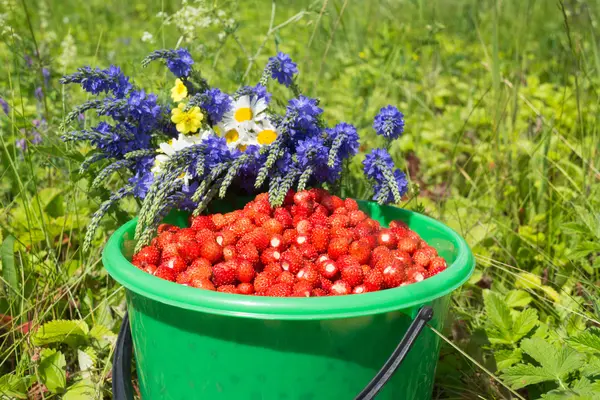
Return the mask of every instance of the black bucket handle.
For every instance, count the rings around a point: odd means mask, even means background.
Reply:
[[[374,399],[400,366],[425,326],[433,318],[433,309],[429,306],[423,306],[418,312],[402,339],[394,351],[376,375],[358,395],[354,400],[370,400]],[[126,312],[118,336],[113,360],[112,375],[113,400],[133,400],[132,380],[131,375],[132,351],[133,346],[128,315]]]

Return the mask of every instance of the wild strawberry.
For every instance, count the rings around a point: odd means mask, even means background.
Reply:
[[[197,278],[203,278],[210,279],[212,276],[212,266],[209,261],[203,258],[197,258],[188,268],[185,272],[189,275],[190,279]]]
[[[239,294],[239,292],[236,286],[234,285],[222,285],[224,286],[219,286],[217,289],[218,292],[233,294]]]
[[[266,230],[268,233],[273,234],[281,234],[283,231],[283,226],[281,222],[274,218],[270,218],[270,219],[266,221],[262,224],[262,228]]]
[[[270,246],[275,249],[281,250],[283,249],[285,245],[283,236],[279,234],[275,234],[271,236],[270,242]]]
[[[215,291],[216,289],[214,285],[209,279],[203,278],[193,278],[188,282],[189,286],[201,289]]]
[[[363,222],[370,226],[373,232],[375,232],[379,230],[380,228],[381,227],[379,222],[370,218],[368,218],[363,221]]]
[[[239,259],[234,262],[237,264],[236,274],[239,281],[243,283],[251,283],[255,276],[255,270],[252,263],[248,261]]]
[[[157,233],[160,234],[164,233],[165,232],[175,233],[175,232],[179,231],[179,228],[170,224],[160,224],[157,229]]]
[[[223,255],[223,251],[222,247],[218,245],[216,241],[208,241],[201,247],[201,256],[209,261],[214,264],[222,259]]]
[[[180,284],[188,284],[190,280],[190,277],[189,270],[185,270],[176,275],[176,282]]]
[[[417,249],[418,243],[415,239],[408,237],[403,237],[398,240],[397,244],[397,248],[398,250],[406,252],[410,254],[414,253]]]
[[[201,228],[196,231],[195,240],[201,245],[210,240],[214,240],[215,238],[215,233],[205,228]]]
[[[418,241],[418,249],[421,249],[429,247],[427,242],[421,239],[419,240]]]
[[[272,274],[273,276],[277,276],[281,274],[283,270],[280,263],[278,262],[274,262],[269,264],[264,267],[263,272],[266,272]]]
[[[346,206],[345,205],[344,200],[343,200],[337,196],[333,195],[323,199],[322,204],[331,212],[338,208]]]
[[[423,267],[417,266],[413,266],[405,270],[406,276],[406,282],[410,283],[414,283],[419,282],[423,280],[427,277],[427,272]]]
[[[266,290],[265,294],[266,296],[275,297],[287,297],[291,295],[292,293],[293,288],[291,284],[285,283],[276,283]]]
[[[360,263],[354,258],[350,255],[344,255],[336,259],[338,268],[342,271],[347,268],[352,267],[360,267]]]
[[[391,252],[387,247],[383,246],[378,246],[372,251],[371,256],[370,266],[374,268],[378,263],[381,260],[385,258],[385,259],[389,259],[391,256]]]
[[[429,276],[432,276],[446,269],[447,268],[447,264],[445,260],[441,257],[434,257],[431,261],[429,265],[429,270],[430,272],[437,271],[436,273],[433,273]]]
[[[295,283],[293,287],[291,297],[310,297],[311,295],[312,289],[312,285],[308,282],[302,281],[298,281],[300,282]]]
[[[265,271],[260,273],[256,277],[254,281],[254,289],[256,293],[261,293],[266,292],[267,289],[272,286],[276,279],[274,274]]]
[[[340,257],[344,255],[348,254],[348,243],[347,239],[343,238],[333,238],[330,242],[328,246],[327,253],[331,259],[336,260]]]
[[[296,192],[292,189],[290,189],[284,198],[283,206],[288,206],[294,204],[294,196]]]
[[[132,261],[140,263],[151,264],[158,264],[160,261],[161,254],[160,250],[155,247],[149,246],[145,246],[137,253],[133,257]]]
[[[296,239],[295,241],[297,245],[301,245],[309,243],[308,242],[308,237],[305,235],[297,235]]]
[[[380,257],[373,267],[382,271],[389,266],[395,264],[402,267],[404,265],[397,260],[396,261],[391,252],[386,255]]]
[[[375,236],[373,235],[368,235],[359,239],[367,243],[371,249],[375,249],[373,248],[377,247],[377,240]]]
[[[319,220],[315,219],[315,221],[320,221],[322,224],[330,214],[330,213],[327,208],[320,204],[315,204],[313,212],[313,215],[311,215],[311,219],[315,214],[317,219]],[[319,225],[317,224],[311,220],[311,223],[313,223],[313,225]]]
[[[342,280],[346,281],[350,286],[354,287],[360,285],[363,281],[364,278],[362,268],[359,266],[351,266],[341,270],[341,274]]]
[[[412,264],[412,259],[410,255],[406,252],[399,250],[394,250],[390,253],[392,253],[393,257],[397,260],[406,268],[410,267]]]
[[[365,264],[369,262],[371,255],[371,248],[367,241],[362,239],[351,243],[349,247],[349,254],[356,260],[361,264]]]
[[[293,284],[297,281],[295,275],[288,271],[284,271],[279,274],[279,275],[276,280],[277,283],[284,283]]]
[[[291,248],[281,253],[281,265],[283,270],[291,272],[293,274],[297,274],[302,267],[304,262],[302,256],[297,249]]]
[[[391,229],[399,227],[402,228],[408,229],[408,225],[403,221],[399,220],[394,220],[389,223],[389,226]]]
[[[407,233],[407,237],[414,239],[418,243],[421,239],[419,235],[415,232],[411,230],[410,229]]]
[[[367,216],[363,211],[359,210],[353,210],[348,213],[349,220],[351,226],[357,226],[359,223],[367,218]]]
[[[293,219],[289,212],[284,208],[276,208],[274,212],[274,218],[279,222],[280,222],[284,229],[293,227]]]
[[[334,215],[339,214],[347,215],[348,214],[348,210],[344,207],[340,207],[336,209],[335,209],[333,213]],[[349,218],[348,221],[349,223]]]
[[[309,219],[311,226],[315,228],[320,227],[327,227],[328,221],[328,216],[320,212],[314,212],[309,218]]]
[[[210,216],[213,223],[214,223],[217,230],[220,230],[226,226],[228,221],[227,220],[223,215],[224,214],[216,213],[218,214],[213,214]]]
[[[366,293],[370,291],[366,285],[362,284],[363,285],[357,285],[352,291],[353,294],[359,294]]]
[[[317,266],[322,276],[328,279],[333,279],[338,276],[339,269],[335,261],[331,260],[323,260],[325,261],[318,262]]]
[[[187,267],[186,263],[182,257],[174,257],[164,261],[162,261],[159,267],[164,267],[172,269],[176,274],[181,272],[185,270]]]
[[[337,281],[333,283],[330,290],[330,294],[333,295],[347,295],[351,293],[352,289],[352,288],[349,283],[343,280],[337,280]]]
[[[237,286],[237,290],[239,294],[250,295],[254,293],[254,286],[250,283],[241,283]]]
[[[428,245],[424,246],[426,247],[422,247],[422,251],[426,252],[429,256],[430,255],[432,259],[439,256],[436,250],[436,249]]]
[[[308,221],[310,220],[301,220],[296,224],[296,228],[297,232],[301,235],[309,235],[312,229],[312,224]]]
[[[304,204],[312,200],[312,196],[310,192],[305,190],[305,191],[296,192],[293,197],[294,204],[299,205]]]
[[[233,245],[235,244],[237,239],[235,235],[232,231],[228,230],[224,230],[220,232],[219,232],[215,235],[215,239],[216,241],[219,245],[224,247],[229,245]]]
[[[202,252],[202,247],[194,240],[192,241],[182,242],[178,242],[178,252],[184,259],[188,263],[190,263],[197,258],[201,256]]]
[[[262,227],[262,225],[266,222],[271,219],[271,216],[268,214],[256,213],[252,213],[251,218],[252,222],[258,227]]]
[[[329,226],[333,229],[345,228],[349,226],[350,222],[350,220],[348,216],[343,214],[334,214],[329,217],[328,218]]]
[[[375,233],[378,229],[374,227],[372,223],[368,222],[369,220],[368,218],[356,224],[355,230],[360,230],[363,232],[365,232],[365,236],[371,234]]]
[[[324,197],[328,196],[329,194],[325,189],[319,188],[313,188],[308,190],[311,196],[311,199],[318,203],[320,203]]]
[[[404,281],[406,277],[404,269],[397,265],[392,264],[388,266],[383,269],[383,275],[385,286],[388,288],[392,288],[397,287]]]
[[[216,226],[212,220],[213,219],[209,216],[203,215],[198,215],[200,216],[192,217],[191,220],[191,228],[195,230],[206,229],[210,230],[211,231],[216,231]]]
[[[330,233],[328,228],[318,226],[313,229],[311,233],[311,242],[317,252],[321,253],[326,251],[330,241]]]
[[[224,247],[223,248],[223,259],[226,261],[232,260],[232,259],[236,258],[237,254],[237,252],[235,246],[231,245],[229,245]]]
[[[346,198],[344,201],[344,205],[347,210],[350,211],[355,211],[359,210],[359,207],[357,201],[351,198]]]
[[[239,238],[248,233],[252,231],[255,227],[255,226],[250,219],[246,217],[243,217],[238,220],[234,222],[232,228],[231,228],[233,233]]]
[[[283,239],[285,247],[288,247],[292,245],[297,244],[296,241],[298,234],[296,230],[294,229],[285,229],[283,233]]]
[[[391,249],[395,249],[397,244],[397,238],[396,236],[391,230],[387,229],[381,229],[377,236],[377,241],[379,245],[382,245],[387,247]]]
[[[315,267],[304,267],[297,273],[296,277],[297,277],[299,281],[301,281],[309,283],[312,287],[316,285],[320,278],[319,273]]]
[[[196,231],[190,228],[182,228],[176,235],[176,241],[179,242],[185,242],[192,241],[196,240]]]
[[[276,262],[281,258],[281,253],[276,249],[272,247],[270,247],[263,251],[260,257],[261,262],[265,265],[268,265],[269,263]]]
[[[409,229],[401,226],[393,226],[393,228],[390,224],[390,228],[395,235],[399,238],[407,237]]]
[[[304,258],[311,261],[315,261],[318,255],[317,251],[313,245],[307,242],[306,242],[299,246],[299,248],[300,252]]]
[[[316,288],[311,290],[311,297],[322,297],[327,296],[327,292],[324,289],[320,288]]]
[[[329,258],[327,254],[322,254],[317,258],[317,262],[322,262],[326,260],[329,260]]]
[[[321,277],[318,283],[318,287],[319,286],[328,293],[330,293],[333,282],[330,280],[323,277]]]
[[[372,269],[371,267],[365,264],[361,265],[361,268],[363,272],[363,276],[364,275],[366,276]]]
[[[332,238],[345,238],[347,241],[349,243],[353,241],[353,235],[352,231],[346,228],[331,228],[330,232]]]
[[[237,278],[236,269],[234,265],[231,261],[229,262],[225,262],[214,265],[213,270],[213,277],[212,281],[217,287],[225,285],[231,285],[235,283]]]
[[[160,278],[169,281],[174,282],[176,281],[177,273],[172,269],[166,266],[161,265],[155,270],[154,275]]]
[[[352,230],[353,234],[353,238],[354,240],[358,240],[362,238],[372,237],[372,233],[370,228],[366,225],[361,225],[360,223]]]
[[[271,207],[269,200],[268,199],[261,198],[263,199],[255,199],[255,201],[251,202],[250,209],[257,213],[262,214],[270,215],[272,210]]]
[[[379,291],[382,287],[384,282],[384,278],[383,274],[380,270],[374,269],[365,274],[364,281],[364,286],[370,291]]]
[[[169,243],[165,245],[164,245],[162,250],[161,257],[161,261],[167,260],[174,257],[180,257],[177,243]]]
[[[265,201],[269,202],[269,195],[266,191],[265,193],[260,193],[256,195],[255,200],[256,201]]]
[[[413,262],[417,265],[424,267],[428,267],[433,257],[432,256],[430,251],[423,249],[417,249],[412,256]]]
[[[249,242],[255,245],[259,252],[264,250],[269,246],[271,237],[269,233],[265,229],[257,228],[243,237],[248,237]]]
[[[240,246],[236,246],[237,255],[240,259],[248,261],[254,264],[258,263],[259,259],[259,253],[255,245],[251,243],[247,243]]]
[[[141,269],[145,272],[146,272],[150,274],[154,274],[157,269],[157,266],[154,264],[144,264],[143,266],[139,266],[137,267]]]
[[[290,213],[292,217],[293,218],[304,219],[308,219],[311,214],[312,214],[313,208],[314,207],[312,203],[306,202],[308,203],[296,204],[292,205],[290,209]]]

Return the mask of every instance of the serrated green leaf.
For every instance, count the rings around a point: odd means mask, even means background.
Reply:
[[[519,348],[512,350],[499,350],[493,352],[494,358],[495,357],[498,370],[503,370],[508,368],[522,360],[522,352]]]
[[[587,330],[576,336],[572,337],[567,340],[570,346],[580,352],[591,353],[591,354],[600,353],[600,329],[596,328],[588,328]]]
[[[108,328],[102,325],[94,325],[90,331],[89,336],[95,340],[98,344],[99,348],[103,348],[108,345],[112,344],[116,341],[117,335]]]
[[[557,363],[558,357],[558,350],[553,345],[546,341],[536,337],[529,339],[524,339],[521,343],[521,349],[539,363],[546,370],[553,376],[557,376],[558,367]]]
[[[557,370],[556,376],[561,377],[580,368],[584,366],[585,362],[584,356],[573,349],[569,347],[562,347],[559,352],[557,363]]]
[[[94,383],[90,379],[85,379],[75,383],[69,387],[62,398],[64,400],[88,400],[92,399],[101,398],[96,392]]]
[[[89,329],[85,321],[79,320],[56,320],[43,324],[32,336],[33,345],[40,346],[56,343],[65,343],[73,347],[76,347],[81,344],[86,342]]]
[[[30,385],[32,380],[30,376],[22,377],[17,377],[15,374],[11,373],[0,377],[0,398],[4,398],[3,396],[9,396],[5,398],[15,399],[27,399],[27,389]]]
[[[538,318],[537,309],[529,308],[524,310],[518,315],[514,321],[514,325],[513,336],[516,342],[529,333],[538,323]]]
[[[514,389],[519,389],[534,384],[546,381],[553,381],[555,377],[543,368],[534,366],[529,364],[521,364],[509,368],[504,371],[502,375],[503,380]]]
[[[84,350],[77,349],[79,367],[81,371],[88,371],[94,368],[96,364],[97,358],[97,354],[94,349],[90,347],[86,347]]]
[[[38,369],[38,373],[42,383],[43,383],[50,392],[55,393],[62,392],[66,386],[66,373],[65,369],[66,365],[65,356],[59,351],[51,349],[44,349],[41,353],[41,360]]]
[[[489,322],[501,333],[503,337],[508,338],[510,337],[510,333],[512,329],[513,324],[509,309],[499,295],[489,290],[484,290],[484,302],[488,317]]]
[[[506,305],[511,308],[524,307],[528,305],[533,299],[529,293],[523,290],[510,290],[505,297]]]
[[[583,376],[590,377],[600,375],[600,358],[596,357],[591,357],[582,369],[581,372]]]

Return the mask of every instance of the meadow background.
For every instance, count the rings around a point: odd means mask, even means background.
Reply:
[[[125,307],[123,290],[108,277],[99,259],[103,244],[115,228],[136,214],[137,203],[124,200],[103,222],[89,254],[80,248],[91,215],[111,190],[89,188],[95,170],[80,175],[79,166],[89,147],[62,143],[63,119],[73,106],[88,98],[79,88],[61,86],[57,79],[83,65],[101,66],[120,65],[135,83],[167,98],[172,76],[156,65],[142,71],[140,61],[153,49],[187,46],[210,83],[232,92],[243,83],[255,83],[268,57],[281,49],[299,63],[299,82],[308,96],[320,97],[327,121],[343,120],[357,125],[363,135],[377,145],[378,139],[371,128],[373,115],[384,105],[395,104],[406,114],[406,134],[390,149],[398,164],[410,174],[413,197],[401,206],[424,212],[450,225],[467,239],[477,257],[477,269],[471,280],[453,296],[451,321],[445,330],[434,394],[435,399],[600,399],[600,112],[599,0],[417,0],[395,1],[321,0],[313,1],[241,1],[1,0],[0,7],[0,239],[2,263],[0,305],[0,398],[67,399],[110,398],[112,348]],[[85,127],[95,121],[80,117],[77,124]]]

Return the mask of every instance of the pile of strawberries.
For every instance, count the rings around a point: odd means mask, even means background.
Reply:
[[[447,264],[443,258],[403,222],[393,220],[386,229],[360,210],[354,199],[341,199],[320,188],[287,194],[283,206],[272,209],[266,193],[260,194],[243,208],[229,213],[192,217],[188,229],[165,224],[159,226],[157,238],[133,256],[132,263],[141,269],[160,278],[197,288],[229,293],[283,297],[304,297],[357,294],[398,287],[423,280],[444,270]]]

